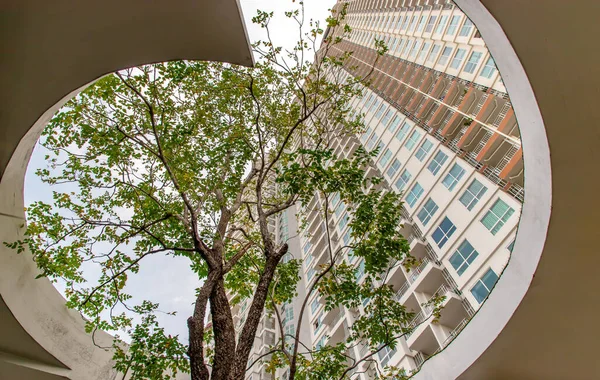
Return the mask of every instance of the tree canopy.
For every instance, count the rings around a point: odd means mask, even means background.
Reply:
[[[363,117],[352,109],[351,100],[359,96],[370,78],[348,75],[351,52],[332,52],[352,31],[343,21],[347,10],[340,5],[323,26],[314,22],[291,51],[275,46],[270,39],[252,44],[258,61],[252,69],[216,62],[175,61],[136,67],[105,76],[76,96],[57,112],[43,132],[42,143],[48,150],[48,167],[36,173],[48,184],[74,184],[76,191],[53,193],[53,203],[35,202],[27,208],[28,224],[24,239],[6,244],[20,251],[30,249],[43,277],[66,282],[67,306],[83,313],[90,334],[98,329],[116,333],[127,332],[132,342],[126,347],[115,339],[115,368],[138,379],[168,379],[180,372],[191,372],[192,379],[243,379],[262,313],[275,314],[282,337],[261,360],[272,370],[289,367],[289,379],[346,379],[364,363],[369,363],[380,350],[395,347],[397,337],[411,331],[412,314],[396,301],[393,290],[386,282],[390,269],[397,265],[414,266],[418,262],[408,254],[409,244],[399,232],[401,220],[401,196],[387,188],[379,175],[365,175],[378,151],[333,152],[333,142],[353,138],[364,130]],[[327,242],[324,251],[326,258],[301,301],[304,313],[310,296],[317,292],[324,298],[326,311],[340,306],[353,310],[364,304],[364,313],[356,318],[344,343],[316,348],[300,340],[301,321],[292,335],[284,332],[280,313],[282,306],[296,299],[302,257],[290,257],[288,244],[277,240],[268,225],[280,212],[292,209],[303,219],[315,211],[323,217]],[[197,291],[194,312],[188,319],[189,339],[168,335],[156,320],[160,305],[150,300],[134,305],[125,287],[129,278],[135,275],[146,257],[159,254],[185,257],[203,285]],[[330,228],[332,198],[337,197],[349,208],[352,242],[334,250]],[[241,331],[234,330],[232,306],[245,300],[251,303]],[[301,7],[285,13],[301,29],[306,28]],[[268,30],[273,13],[259,12],[253,21]],[[99,275],[92,278],[80,268],[90,260],[100,267]],[[395,368],[376,369],[379,377],[403,375]],[[350,357],[347,351],[358,346],[367,348],[363,357]],[[386,47],[378,40],[374,47],[383,55]],[[315,61],[306,59],[311,52],[317,52]],[[324,27],[338,32],[325,35]]]

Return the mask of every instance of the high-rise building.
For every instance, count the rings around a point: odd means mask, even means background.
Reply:
[[[397,300],[415,314],[412,333],[399,339],[396,349],[383,349],[375,356],[381,366],[392,365],[405,368],[408,373],[417,370],[427,358],[442,350],[461,330],[485,300],[508,262],[516,233],[523,197],[523,164],[519,129],[504,85],[492,58],[475,26],[451,1],[439,0],[401,1],[350,0],[345,21],[352,29],[351,37],[329,50],[329,55],[352,50],[352,58],[347,67],[347,74],[362,77],[372,70],[368,86],[363,95],[352,100],[353,109],[365,115],[366,130],[361,136],[338,137],[332,146],[338,156],[351,155],[361,143],[366,150],[380,149],[373,166],[385,180],[388,187],[403,194],[403,234],[410,243],[410,253],[419,260],[420,265],[407,271],[401,264],[390,270],[386,282],[395,289]],[[305,230],[297,231],[296,209],[290,209],[280,214],[275,224],[275,232],[280,242],[290,240],[290,254],[304,261],[298,293],[305,293],[325,259],[326,236],[323,232],[324,221],[318,213],[304,212],[308,217]],[[353,321],[364,309],[348,310],[342,307],[327,311],[316,292],[309,300],[303,323],[306,328],[302,341],[317,347],[345,340]],[[331,201],[334,250],[351,240],[346,207],[339,199]],[[274,317],[265,316],[252,357],[257,357],[280,338]],[[440,322],[432,323],[431,308],[421,306],[435,295],[446,297]],[[294,331],[299,305],[291,304],[280,310],[285,331]],[[248,380],[271,378],[257,362],[248,373]],[[375,39],[384,41],[389,50],[376,62]],[[359,359],[368,353],[369,347],[354,347],[346,354]],[[359,367],[353,376],[357,379],[368,379],[374,374]],[[347,257],[360,270],[365,265],[356,258]],[[242,303],[238,322],[244,320]],[[341,33],[339,29],[326,32],[335,35]],[[341,0],[334,8],[339,11],[343,4]],[[316,197],[306,209],[320,201]]]

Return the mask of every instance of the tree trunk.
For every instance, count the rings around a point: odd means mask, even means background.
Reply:
[[[211,375],[211,379],[216,380],[228,380],[234,360],[233,355],[236,349],[235,334],[235,330],[230,306],[225,289],[223,277],[221,277],[217,282],[210,296],[210,303],[215,345],[214,362]],[[243,380],[243,376],[238,378]]]
[[[287,244],[280,251],[267,256],[267,260],[264,271],[256,288],[253,300],[248,313],[246,321],[238,341],[238,346],[235,352],[235,361],[228,380],[237,380],[244,379],[249,356],[251,350],[253,346],[256,333],[265,305],[270,285],[274,276],[277,266],[280,260],[287,251]]]

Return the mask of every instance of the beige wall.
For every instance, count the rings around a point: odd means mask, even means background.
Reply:
[[[42,129],[53,113],[83,86],[105,74],[119,69],[147,63],[177,59],[196,59],[225,61],[248,65],[252,64],[249,46],[237,0],[173,0],[161,2],[138,0],[68,1],[21,0],[1,4],[0,9],[0,44],[2,48],[0,64],[0,189],[0,242],[13,241],[21,236],[24,224],[23,181],[30,155]],[[20,255],[0,244],[0,379],[62,379],[101,380],[122,378],[112,368],[111,353],[93,345],[90,335],[84,333],[81,315],[65,308],[64,300],[47,279],[33,280],[38,272],[28,252]],[[110,346],[112,338],[101,332],[96,338],[101,346]]]

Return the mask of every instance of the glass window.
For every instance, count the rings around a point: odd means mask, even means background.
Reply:
[[[332,197],[331,200],[331,204],[335,207],[340,200],[340,195],[337,191]]]
[[[445,47],[440,58],[438,62],[438,64],[445,65],[447,62],[450,56],[453,49],[452,47]]]
[[[492,57],[489,57],[481,72],[480,76],[484,77],[490,80],[496,71],[496,68],[495,63]]]
[[[443,180],[442,182],[445,187],[450,191],[452,191],[458,182],[462,177],[465,173],[465,171],[459,164],[455,163],[446,176]]]
[[[426,19],[427,21],[427,16],[423,15],[420,19],[417,28],[417,32],[421,32],[423,30],[425,23]]]
[[[372,150],[372,149],[375,145],[375,144],[379,139],[378,135],[374,133],[373,134],[369,139],[366,145],[367,150]]]
[[[472,52],[472,53],[464,67],[464,71],[468,73],[474,73],[476,68],[483,53],[479,52]]]
[[[421,209],[417,215],[417,218],[421,221],[423,225],[426,225],[438,209],[439,208],[437,204],[430,198],[429,198]]]
[[[437,44],[434,44],[431,51],[428,56],[427,61],[428,62],[433,62],[435,59],[440,50],[441,46]]]
[[[437,153],[429,164],[428,166],[428,170],[434,175],[436,175],[439,171],[441,167],[446,161],[448,157],[445,153],[440,150]]]
[[[475,179],[474,179],[462,195],[459,200],[470,212],[473,208],[482,197],[486,193],[487,189],[482,183]]]
[[[403,16],[400,16],[398,19],[397,23],[396,28],[400,29],[402,26]]]
[[[514,247],[515,241],[515,239],[513,239],[511,243],[507,246],[507,250],[512,253]]]
[[[438,34],[443,32],[445,28],[448,18],[448,16],[447,15],[443,15],[442,17],[441,15],[440,21],[437,26],[435,30],[435,33]]]
[[[460,245],[454,254],[450,258],[449,260],[451,264],[456,271],[458,275],[462,275],[464,272],[475,259],[478,255],[478,253],[470,243],[465,239]]]
[[[466,19],[465,22],[461,28],[460,33],[459,31],[459,36],[464,37],[466,37],[470,35],[471,31],[473,28],[473,24],[470,19]]]
[[[425,43],[424,43],[422,48],[417,59],[417,60],[421,60],[425,58],[425,56],[427,53],[429,49],[430,45],[431,44],[427,42]]]
[[[472,294],[479,304],[481,304],[489,294],[496,283],[498,279],[498,275],[490,268],[476,283],[471,290]]]
[[[421,41],[415,41],[415,42],[409,56],[412,57],[416,56],[417,52],[418,52],[421,45]]]
[[[419,132],[415,130],[410,136],[407,141],[406,140],[405,146],[410,152],[416,144],[417,142],[420,138],[421,137]]]
[[[403,190],[403,189],[409,181],[411,177],[411,174],[405,169],[402,173],[398,179],[395,184],[396,189],[399,191]]]
[[[420,184],[419,183],[415,183],[415,184],[407,195],[406,198],[406,203],[412,207],[414,207],[417,201],[424,192],[424,190]]]
[[[378,108],[380,104],[380,101],[377,97],[374,102],[372,104],[369,110],[372,113],[374,113]]]
[[[499,198],[481,220],[481,223],[494,235],[498,232],[514,212],[514,210],[510,206],[500,199]]]
[[[386,165],[389,161],[391,159],[392,153],[389,149],[390,148],[387,148],[381,158],[380,163],[381,167],[385,167]]]
[[[399,169],[401,165],[400,161],[398,159],[394,159],[392,163],[388,169],[386,174],[390,179],[394,177]]]
[[[425,29],[425,32],[428,33],[432,31],[434,26],[437,19],[437,16],[430,16],[429,20]]]
[[[336,216],[338,216],[340,215],[343,210],[344,212],[345,206],[344,202],[340,202],[336,208],[335,207],[335,212]]]
[[[339,223],[339,229],[341,230],[345,229],[344,228],[347,224],[349,220],[349,215],[348,217],[347,213],[344,213],[340,219],[338,225]]]
[[[412,16],[410,24],[408,31],[413,31],[416,23],[417,16]]]
[[[450,65],[450,68],[457,69],[459,68],[466,54],[466,50],[464,49],[459,48],[456,52],[454,57]]]
[[[355,277],[357,281],[361,279],[364,275],[365,268],[365,264],[364,260],[361,260],[361,261],[357,267],[356,269],[355,276]]]
[[[409,124],[405,122],[402,126],[398,131],[395,136],[395,138],[402,142],[404,138],[410,129],[410,125]]]
[[[421,145],[420,145],[415,154],[415,156],[418,160],[422,162],[433,146],[433,144],[430,140],[426,139],[425,139]]]
[[[389,122],[394,114],[394,111],[391,106],[387,111],[384,116],[381,120],[381,123],[386,126]]]
[[[444,217],[444,218],[440,224],[431,235],[433,239],[439,248],[443,247],[448,240],[456,230],[455,226],[448,217]]]
[[[396,115],[392,121],[387,127],[388,130],[393,133],[399,125],[401,118],[399,115]]]
[[[386,104],[382,104],[375,115],[375,116],[377,119],[381,119],[382,116],[385,111],[387,110],[388,106]]]
[[[372,130],[370,127],[367,127],[367,128],[363,134],[362,133],[361,140],[362,142],[366,142],[365,141],[370,134],[371,134]]]
[[[390,359],[390,358],[394,356],[396,352],[396,350],[389,347],[390,346],[386,346],[382,348],[382,349],[378,351],[378,356],[381,364],[384,368],[386,366]]]
[[[461,16],[457,15],[453,16],[450,22],[450,24],[446,32],[446,35],[452,35],[456,32],[458,25],[460,21]]]

